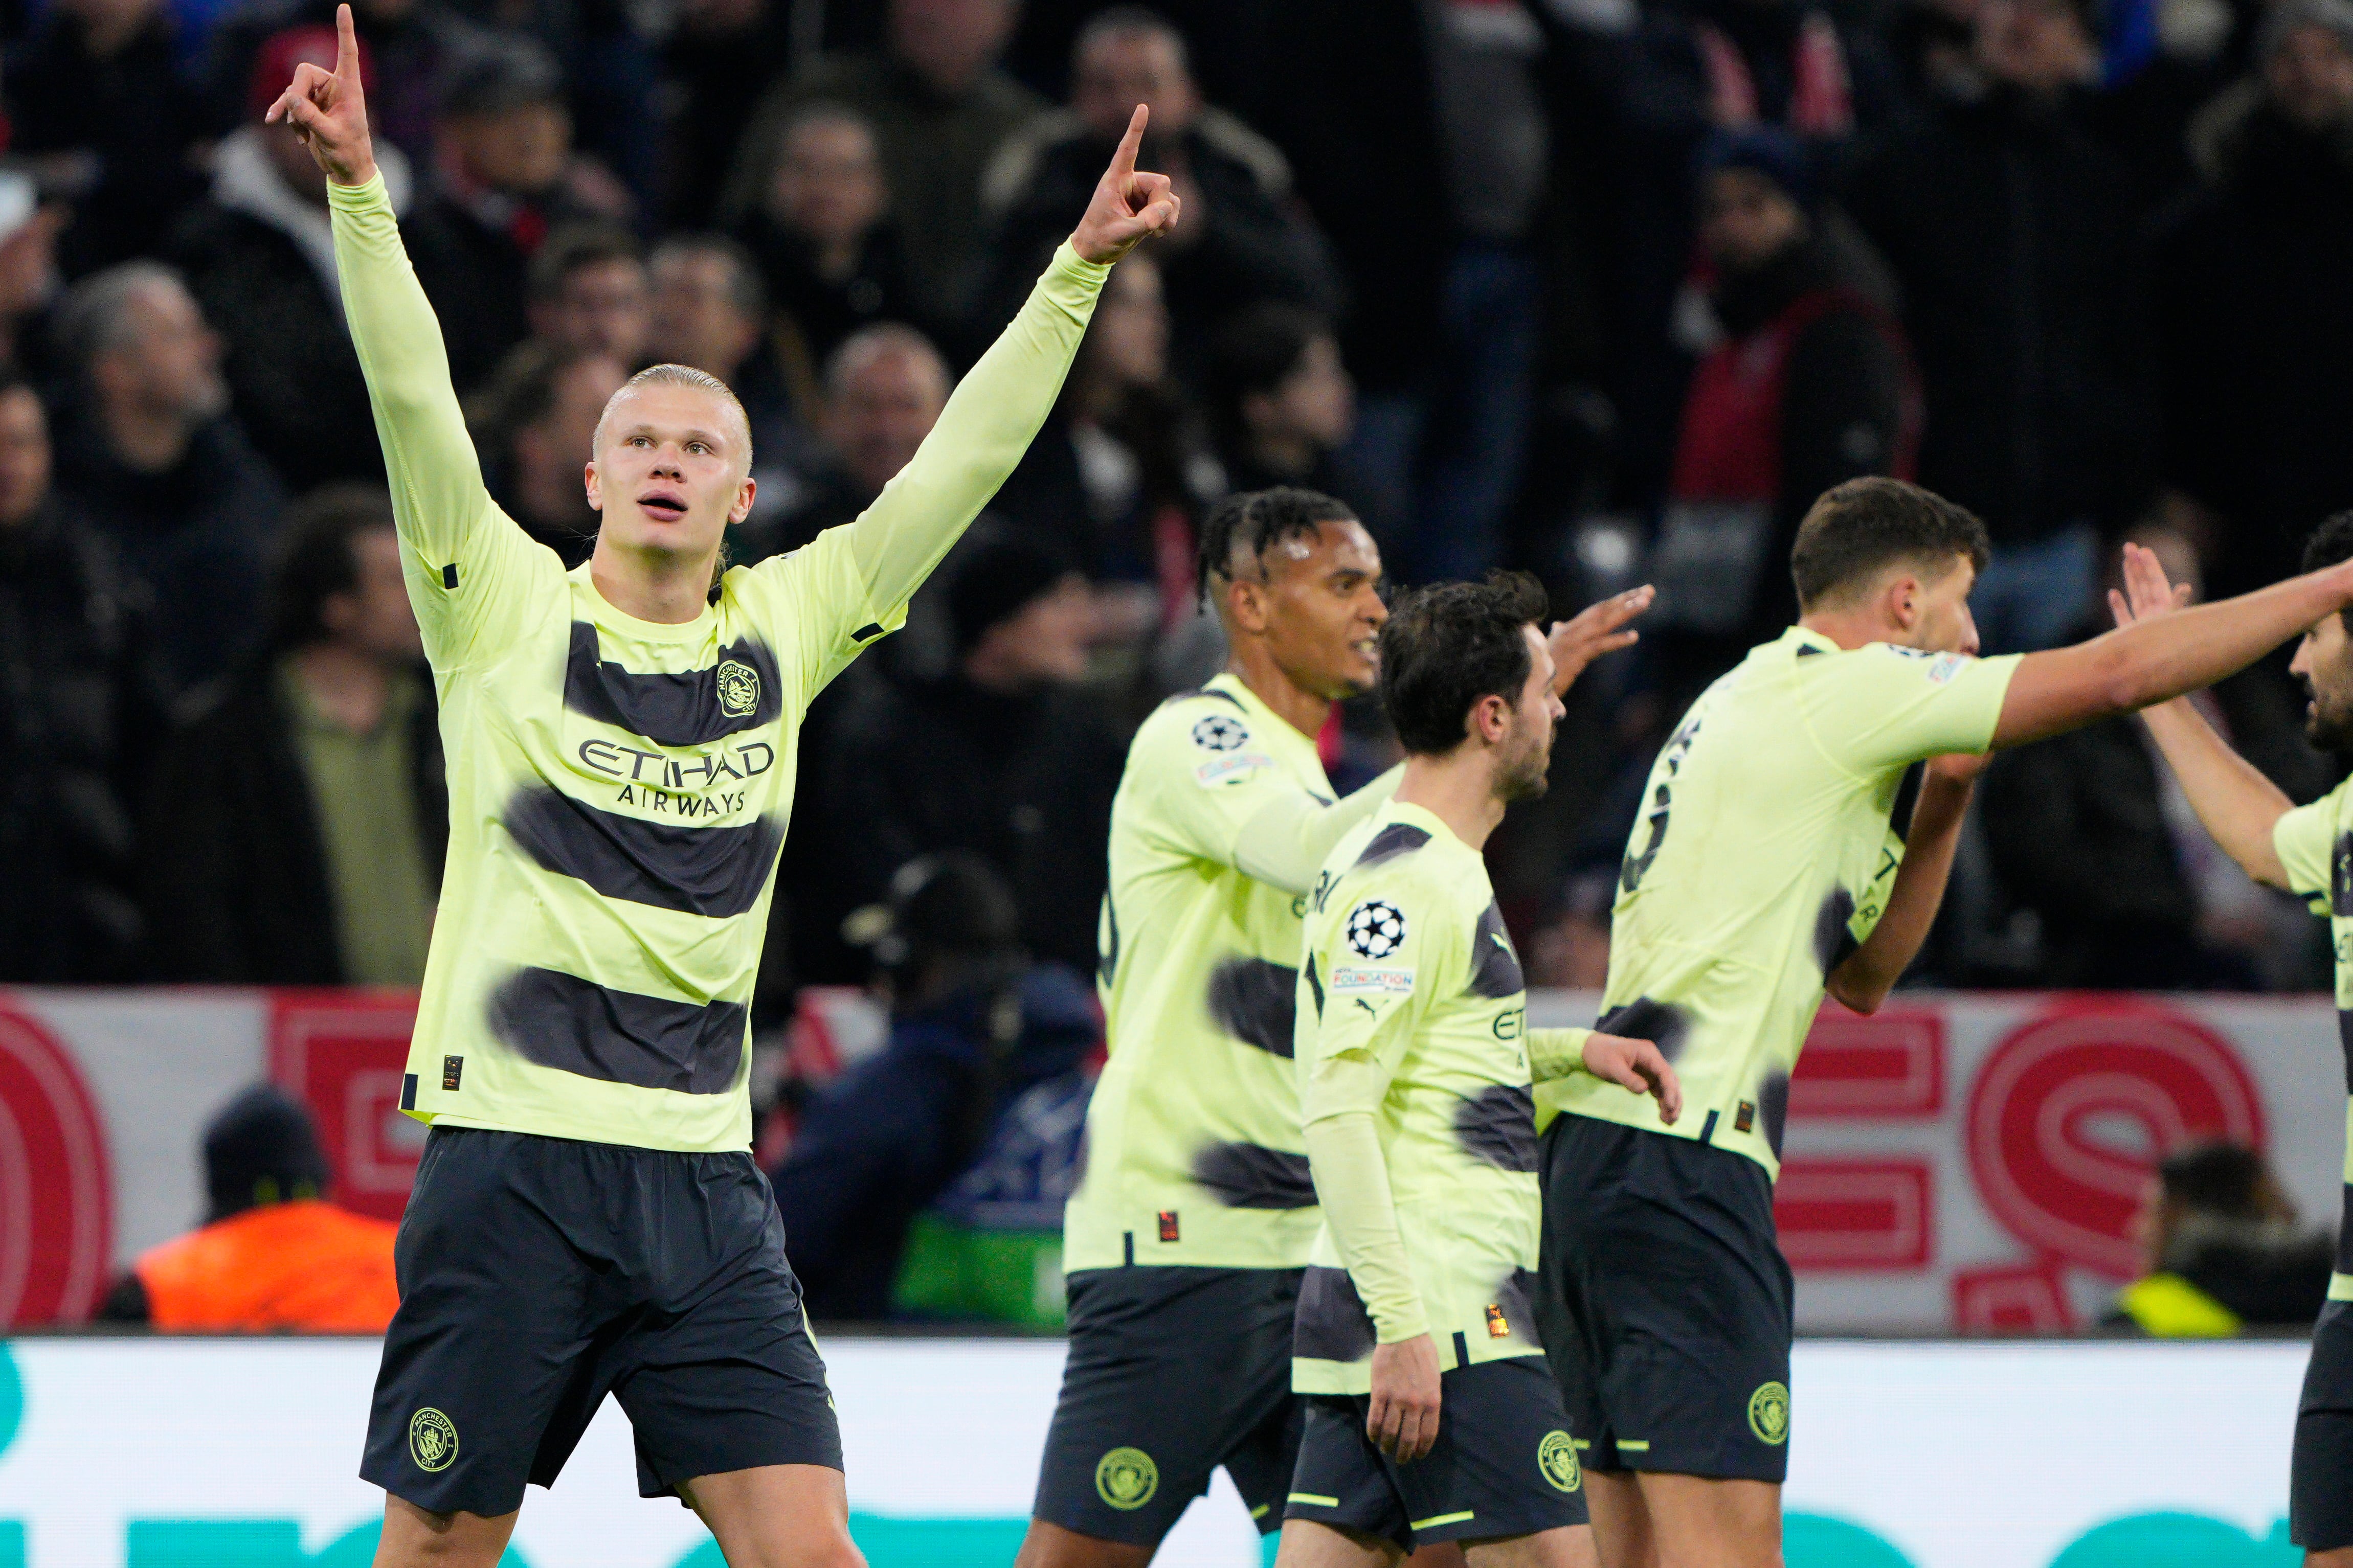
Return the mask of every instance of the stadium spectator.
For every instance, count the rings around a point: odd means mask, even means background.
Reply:
[[[531,260],[551,232],[571,222],[626,217],[627,200],[607,177],[575,155],[563,79],[552,55],[528,39],[506,37],[480,42],[453,61],[439,96],[434,131],[435,174],[403,228],[416,271],[441,321],[454,380],[462,394],[480,385],[526,331],[526,281]]]
[[[1054,413],[992,505],[997,514],[1082,566],[1092,576],[1145,588],[1136,632],[1167,612],[1189,613],[1193,596],[1192,542],[1198,516],[1222,494],[1221,478],[1197,416],[1169,375],[1167,320],[1156,266],[1147,258],[1142,267],[1123,267],[1107,283]]]
[[[1088,582],[1061,557],[1023,538],[977,535],[949,564],[944,603],[953,635],[954,665],[942,678],[867,679],[848,689],[828,731],[818,793],[833,868],[823,894],[835,902],[810,906],[820,921],[882,899],[897,868],[914,857],[954,849],[976,853],[1009,887],[1018,904],[1021,939],[1032,955],[1087,973],[1094,959],[1111,798],[1118,784],[1124,750],[1085,680],[1095,619]]]
[[[1229,113],[1205,102],[1191,73],[1185,40],[1168,22],[1136,5],[1115,5],[1090,19],[1075,42],[1069,111],[1044,118],[1008,142],[985,176],[983,193],[997,239],[993,276],[981,307],[988,322],[1008,317],[1092,187],[1092,174],[1140,101],[1151,110],[1144,157],[1169,173],[1187,209],[1185,236],[1157,255],[1181,363],[1227,314],[1253,303],[1276,299],[1330,313],[1342,303],[1338,277],[1325,243],[1291,194],[1289,165],[1276,147]]]
[[[923,334],[900,323],[881,323],[855,333],[842,343],[826,365],[824,410],[819,427],[828,458],[806,488],[784,504],[758,510],[739,531],[746,560],[756,560],[800,546],[825,528],[851,520],[867,507],[913,453],[941,415],[951,386],[950,374],[939,353]]]
[[[1290,484],[1347,499],[1350,487],[1335,470],[1334,454],[1348,439],[1354,417],[1354,386],[1340,359],[1337,341],[1324,320],[1296,307],[1269,302],[1240,312],[1219,331],[1211,345],[1207,376],[1212,417],[1229,493]]]
[[[330,1172],[311,1118],[301,1105],[273,1086],[261,1083],[237,1096],[206,1125],[203,1148],[208,1204],[205,1224],[195,1231],[147,1251],[114,1287],[96,1315],[100,1321],[146,1324],[166,1332],[382,1332],[398,1304],[394,1266],[395,1225],[351,1214],[326,1201]]]
[[[2028,978],[2033,984],[2089,989],[2260,989],[2295,983],[2310,921],[2296,902],[2252,883],[2201,828],[2169,772],[2160,766],[2140,721],[2120,717],[2000,756],[1986,772],[1980,821],[1990,862],[2010,900],[2037,916],[2041,963]],[[2245,671],[2197,699],[2203,711],[2264,768],[2310,798],[2323,792],[2330,780],[2295,734],[2298,715],[2266,671]],[[2171,578],[2200,595],[2196,555],[2187,538],[2158,525],[2135,529],[2133,540],[2157,552]],[[2111,624],[2103,591],[2085,609],[2070,639],[2094,636]],[[2112,566],[2103,584],[2120,582]]]
[[[1877,299],[1875,269],[1817,203],[1803,146],[1786,132],[1762,127],[1715,138],[1703,156],[1700,236],[1715,279],[1709,297],[1716,342],[1697,365],[1686,392],[1668,496],[1648,571],[1661,595],[1644,630],[1664,668],[1666,711],[1676,716],[1718,674],[1799,618],[1795,593],[1783,563],[1812,500],[1835,484],[1863,474],[1909,475],[1919,426],[1919,396],[1899,328]]]
[[[822,450],[813,432],[795,416],[794,405],[765,331],[765,299],[758,271],[741,246],[723,237],[708,234],[670,238],[657,247],[649,262],[652,311],[646,357],[651,361],[686,364],[712,374],[729,385],[744,406],[754,443],[754,476],[760,486],[754,512],[787,510],[822,462]]]
[[[8,51],[4,79],[9,126],[8,151],[74,194],[73,220],[60,244],[67,274],[74,279],[127,259],[154,254],[181,208],[202,193],[191,155],[202,134],[200,104],[175,68],[172,28],[163,0],[60,0],[43,13],[28,37]]]
[[[690,229],[712,226],[719,218],[723,176],[764,94],[789,70],[793,6],[779,0],[683,0],[675,12],[676,25],[660,45],[656,101],[662,110],[661,215],[668,227]]]
[[[627,367],[608,354],[533,341],[514,350],[491,383],[469,405],[470,418],[491,493],[532,538],[556,552],[568,569],[587,559],[601,519],[587,503],[579,453],[592,438],[606,404],[628,378]]]
[[[722,214],[732,225],[760,206],[777,164],[777,147],[802,106],[819,101],[840,103],[862,116],[874,131],[897,233],[915,294],[934,320],[958,320],[971,309],[986,262],[987,244],[980,197],[983,171],[1005,139],[1045,110],[1045,103],[997,66],[1018,11],[1018,0],[888,0],[883,53],[820,58],[771,91],[755,113],[729,174]]]
[[[116,549],[129,577],[153,600],[164,673],[174,691],[183,691],[230,668],[252,644],[262,564],[284,503],[282,488],[228,413],[229,397],[219,370],[220,342],[176,272],[152,261],[132,261],[82,280],[60,305],[57,333],[75,389],[56,439],[58,491]]]
[[[475,40],[476,30],[442,0],[352,0],[357,39],[372,63],[367,88],[371,117],[379,136],[396,146],[413,171],[432,167],[436,94],[452,61]],[[254,62],[268,38],[302,26],[334,28],[338,0],[231,0],[213,23],[200,71],[207,125],[223,134],[249,120]]]
[[[1978,100],[1947,102],[1863,154],[1849,192],[1849,208],[1891,266],[1903,290],[1905,328],[1917,356],[1926,400],[1919,481],[1985,519],[1995,552],[1971,598],[1988,653],[2051,647],[2071,630],[2098,579],[2100,539],[2128,523],[2144,498],[2151,409],[2134,287],[2138,222],[2128,170],[2083,127],[2080,94],[2097,76],[2100,58],[2091,0],[1985,0],[1979,8],[1975,57],[1989,86]]]
[[[211,195],[185,216],[170,247],[206,319],[216,324],[225,343],[224,369],[234,408],[255,447],[289,485],[301,491],[332,480],[381,479],[383,469],[364,378],[343,321],[323,175],[290,130],[261,125],[260,116],[301,61],[332,68],[337,45],[332,28],[307,25],[272,35],[253,60],[247,120],[216,145]],[[397,212],[406,209],[410,194],[409,169],[396,147],[385,161],[388,193]]]
[[[0,169],[0,370],[37,381],[45,379],[48,360],[48,319],[60,289],[58,250],[59,235],[70,218],[63,203],[44,198],[37,182],[23,171]]]
[[[1518,0],[1450,0],[1433,9],[1430,46],[1440,148],[1444,159],[1450,247],[1440,298],[1440,335],[1430,418],[1416,455],[1417,484],[1411,531],[1392,553],[1391,566],[1410,582],[1475,576],[1499,562],[1505,517],[1518,492],[1542,337],[1544,271],[1536,231],[1550,171],[1553,127],[1544,99],[1545,37],[1538,22]]]
[[[533,337],[564,350],[608,356],[632,372],[647,362],[645,348],[650,327],[649,281],[642,247],[628,230],[607,224],[575,224],[553,232],[532,258],[526,275],[527,317]]]
[[[884,902],[859,911],[853,932],[875,955],[892,1015],[890,1040],[879,1053],[849,1069],[811,1104],[773,1182],[809,1314],[818,1321],[873,1321],[889,1317],[912,1223],[980,1152],[1002,1109],[1037,1083],[1073,1071],[1100,1036],[1090,996],[1075,975],[1050,965],[1031,969],[1021,955],[1015,902],[998,877],[976,855],[952,852],[912,860],[890,880]]]
[[[111,549],[50,497],[51,452],[44,409],[27,384],[0,381],[0,864],[7,868],[8,896],[0,901],[0,978],[11,983],[120,982],[132,977],[138,938],[132,797],[165,704],[152,662],[143,598],[121,575]]]
[[[178,726],[156,766],[143,853],[151,972],[159,980],[233,984],[416,985],[421,982],[447,836],[447,799],[433,693],[420,668],[422,650],[387,499],[380,489],[346,485],[319,490],[295,505],[270,584],[267,638],[260,656]]]
[[[805,106],[786,123],[757,205],[737,224],[736,233],[757,258],[767,288],[786,374],[806,416],[814,417],[820,402],[817,372],[847,336],[862,326],[881,321],[919,321],[923,315],[909,282],[902,245],[888,216],[890,200],[872,130],[861,117],[839,105],[821,102]]]
[[[2161,393],[2164,470],[2167,481],[2206,515],[2208,563],[2219,585],[2234,592],[2292,574],[2306,532],[2353,496],[2353,392],[2341,371],[2353,358],[2353,8],[2339,0],[2294,0],[2273,8],[2263,30],[2258,90],[2232,98],[2204,129],[2212,181],[2175,216],[2158,241],[2153,324]]]
[[[2220,1338],[2261,1327],[2310,1327],[2328,1291],[2334,1250],[2328,1233],[2301,1230],[2295,1210],[2260,1152],[2227,1142],[2203,1142],[2176,1151],[2161,1161],[2148,1181],[2134,1225],[2135,1238],[2146,1249],[2147,1273],[2120,1292],[2103,1325],[2152,1337]]]

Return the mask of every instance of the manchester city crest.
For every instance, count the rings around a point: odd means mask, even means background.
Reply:
[[[446,1469],[453,1460],[459,1444],[453,1421],[437,1408],[424,1406],[415,1413],[409,1425],[408,1438],[412,1458],[420,1468],[429,1473]]]
[[[756,671],[743,662],[731,659],[719,664],[716,674],[718,699],[723,712],[732,717],[748,716],[757,709],[761,695],[760,678]]]
[[[1100,1498],[1111,1507],[1124,1511],[1140,1508],[1155,1494],[1159,1479],[1155,1462],[1143,1450],[1130,1447],[1117,1447],[1103,1454],[1095,1471],[1095,1484]]]

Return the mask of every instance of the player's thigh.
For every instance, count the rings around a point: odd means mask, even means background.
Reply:
[[[840,1469],[818,1465],[784,1464],[695,1477],[681,1482],[676,1489],[711,1530],[730,1568],[864,1568],[864,1560],[849,1535],[844,1479]]]
[[[1032,1518],[1015,1562],[1015,1568],[1142,1568],[1153,1559],[1157,1544],[1126,1542],[1084,1534],[1042,1519]]]
[[[2292,1450],[2289,1521],[2291,1541],[2311,1554],[2309,1561],[2335,1565],[2338,1556],[2353,1557],[2353,1302],[2327,1301],[2316,1325],[2311,1353],[2302,1388]]]
[[[401,1228],[396,1252],[403,1297],[384,1342],[361,1476],[429,1515],[500,1517],[519,1508],[528,1479],[547,1479],[541,1451],[567,1406],[580,1404],[601,1312],[595,1276],[575,1246],[559,1202],[565,1172],[549,1165],[579,1144],[471,1128],[434,1130]]]
[[[1657,1568],[1658,1559],[1638,1473],[1622,1471],[1611,1473],[1588,1468],[1584,1476],[1584,1488],[1592,1525],[1596,1552],[1602,1568]]]
[[[1393,1568],[1406,1558],[1402,1549],[1389,1540],[1305,1519],[1291,1518],[1283,1522],[1274,1568]]]
[[[1146,1548],[1156,1544],[1221,1465],[1227,1467],[1262,1530],[1282,1514],[1291,1452],[1290,1327],[1299,1279],[1295,1271],[1169,1268],[1128,1268],[1086,1271],[1071,1279],[1068,1343],[1062,1384],[1042,1458],[1032,1517],[1078,1537]],[[1063,1543],[1041,1535],[1038,1551]]]
[[[489,1518],[461,1511],[452,1514],[433,1514],[395,1495],[387,1494],[385,1521],[373,1563],[378,1568],[492,1568],[504,1551],[519,1516],[514,1511]]]
[[[1598,1568],[1593,1534],[1588,1526],[1557,1528],[1529,1535],[1463,1542],[1463,1553],[1468,1568]]]
[[[1651,1530],[1659,1568],[1782,1568],[1780,1486],[1751,1479],[1712,1478],[1646,1471],[1639,1477],[1641,1494]]]

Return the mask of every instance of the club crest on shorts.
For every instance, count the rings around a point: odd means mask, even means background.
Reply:
[[[1747,1419],[1753,1432],[1759,1440],[1771,1446],[1779,1446],[1788,1440],[1790,1421],[1789,1392],[1786,1384],[1775,1380],[1760,1385],[1753,1394],[1748,1404]]]
[[[1150,1501],[1156,1491],[1159,1478],[1155,1462],[1143,1450],[1130,1447],[1120,1447],[1104,1453],[1095,1469],[1095,1486],[1101,1499],[1112,1508],[1124,1511],[1136,1510]]]
[[[1382,959],[1393,955],[1402,945],[1406,932],[1405,915],[1394,905],[1382,900],[1368,900],[1360,903],[1347,915],[1345,931],[1350,950],[1367,959]]]
[[[1197,721],[1189,733],[1196,747],[1215,752],[1225,752],[1238,749],[1249,740],[1248,729],[1239,721],[1223,715],[1212,714]]]
[[[453,1422],[438,1408],[423,1407],[415,1413],[409,1425],[408,1438],[412,1458],[418,1468],[427,1472],[439,1472],[452,1463],[459,1446],[459,1437]]]
[[[1546,1434],[1540,1443],[1537,1454],[1538,1466],[1546,1479],[1557,1489],[1566,1492],[1577,1492],[1581,1485],[1581,1468],[1571,1436],[1564,1430],[1555,1429]]]
[[[755,670],[741,661],[730,659],[723,662],[717,667],[716,679],[719,703],[723,713],[732,717],[748,716],[757,709],[761,694],[760,678]]]

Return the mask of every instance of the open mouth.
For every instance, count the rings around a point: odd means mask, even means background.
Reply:
[[[638,497],[638,505],[649,516],[659,521],[674,521],[682,518],[687,511],[686,499],[673,491],[657,489],[649,491]]]

